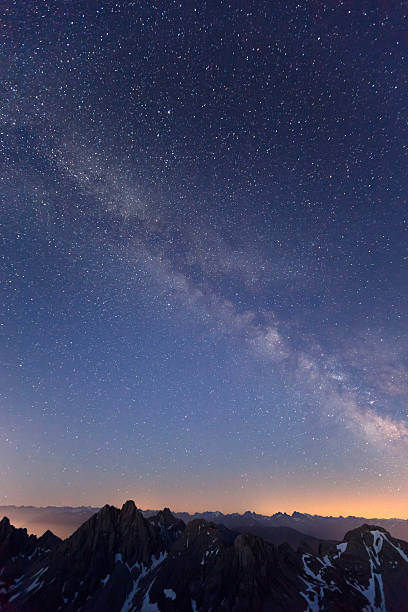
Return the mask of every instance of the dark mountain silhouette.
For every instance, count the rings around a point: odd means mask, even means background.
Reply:
[[[347,516],[329,517],[296,512],[289,514],[279,512],[269,516],[249,511],[242,514],[236,513],[208,512],[191,514],[183,512],[172,514],[186,523],[197,518],[201,518],[211,522],[221,523],[233,530],[245,530],[268,538],[257,530],[261,527],[284,527],[293,529],[305,536],[311,536],[319,540],[340,540],[345,533],[366,523],[375,524],[384,528],[394,537],[408,541],[408,520],[396,518],[388,519]],[[70,535],[91,516],[100,509],[86,506],[78,507],[66,507],[0,506],[0,516],[8,516],[14,525],[27,528],[29,532],[40,535],[48,529],[60,537],[65,538]],[[158,510],[142,510],[145,517],[157,514]],[[276,542],[272,537],[271,542]]]
[[[243,524],[247,529],[260,526],[269,527],[287,527],[317,539],[340,540],[346,532],[359,527],[368,522],[381,526],[397,538],[408,540],[408,520],[396,518],[392,519],[372,518],[348,516],[327,517],[296,512],[289,514],[279,512],[269,516],[249,511],[242,514],[237,513],[225,514],[218,512],[208,512],[191,514],[185,513],[177,513],[176,516],[187,522],[195,518],[201,518],[223,524],[232,529],[240,528]]]
[[[68,538],[62,542],[49,531],[40,538],[28,535],[26,530],[14,528],[6,517],[0,523],[0,609],[6,612],[53,612],[57,610],[99,612],[157,611],[162,612],[264,612],[273,611],[388,612],[408,612],[408,543],[392,537],[382,526],[365,524],[346,533],[341,542],[317,541],[313,538],[297,541],[298,535],[290,529],[285,532],[293,545],[287,542],[275,544],[255,534],[243,533],[201,518],[192,520],[186,525],[167,508],[147,518],[130,500],[120,509],[108,505],[92,516]],[[261,526],[270,539],[284,537],[284,532]]]
[[[317,554],[322,540],[306,534],[304,534],[290,527],[269,526],[261,524],[253,524],[249,525],[243,524],[239,524],[233,529],[239,533],[249,533],[258,536],[271,543],[277,546],[284,543],[287,543],[295,550],[301,547]]]

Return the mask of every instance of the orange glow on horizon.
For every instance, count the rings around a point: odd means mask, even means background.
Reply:
[[[198,503],[188,498],[184,502],[179,499],[173,503],[169,500],[157,497],[144,499],[140,498],[134,498],[136,505],[143,510],[152,509],[160,509],[167,505],[174,512],[187,512],[191,514],[196,512],[217,511],[227,514],[236,512],[243,513],[248,510],[268,516],[280,512],[290,514],[296,511],[305,514],[336,517],[341,516],[345,517],[350,516],[369,518],[387,519],[391,518],[408,519],[408,495],[403,498],[386,498],[368,494],[366,495],[354,495],[347,498],[339,494],[337,497],[325,495],[319,498],[315,495],[305,496],[306,495],[292,496],[288,499],[274,500],[269,502],[265,500],[254,503],[235,500],[226,503],[216,499],[206,498],[204,504],[202,500]],[[124,499],[113,505],[121,506],[126,500]]]
[[[331,516],[353,516],[369,518],[397,518],[408,519],[408,488],[392,488],[390,483],[367,482],[357,488],[352,481],[346,482],[329,483],[323,488],[317,479],[303,480],[297,476],[291,481],[280,481],[278,476],[272,484],[252,481],[247,487],[239,487],[239,480],[222,479],[215,482],[195,481],[186,485],[182,482],[171,482],[152,485],[149,488],[131,484],[120,489],[114,488],[110,482],[92,492],[83,484],[74,486],[68,491],[50,491],[46,484],[28,490],[16,489],[3,500],[1,505],[64,506],[84,506],[101,507],[108,503],[120,508],[127,499],[134,500],[136,506],[144,510],[159,510],[166,506],[174,512],[190,512],[219,511],[225,514],[232,513],[242,513],[248,510],[265,515],[271,515],[278,512],[291,514],[295,511],[312,515]]]

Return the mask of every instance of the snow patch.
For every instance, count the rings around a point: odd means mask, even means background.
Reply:
[[[304,570],[307,577],[311,579],[311,581],[301,576],[300,577],[307,587],[306,591],[300,593],[307,603],[307,612],[319,612],[320,608],[319,601],[324,601],[325,589],[332,591],[339,590],[332,580],[329,585],[323,577],[323,574],[326,568],[333,567],[331,562],[326,555],[323,560],[318,557],[313,557],[306,553],[302,555]],[[318,563],[320,566],[317,572],[313,571],[309,563],[311,560],[314,564]]]
[[[171,589],[164,589],[164,593],[166,597],[170,599],[175,600],[177,596],[176,595],[175,591]]]
[[[157,604],[150,602],[150,590],[154,583],[156,578],[155,578],[150,585],[146,593],[143,601],[141,611],[139,612],[160,612],[160,610],[157,605]]]
[[[27,593],[38,589],[42,584],[42,582],[39,582],[39,578],[47,571],[48,567],[46,567],[41,569],[32,577],[35,578],[31,585],[24,591],[27,592]]]
[[[161,552],[158,558],[156,559],[155,555],[152,555],[152,564],[149,569],[153,569],[163,562],[166,558],[167,556],[167,552]]]
[[[135,580],[132,588],[122,607],[121,612],[130,612],[132,608],[132,602],[139,588],[139,584],[142,578],[146,576],[149,570],[142,566],[142,571],[136,580]]]
[[[384,539],[384,533],[380,531],[376,530],[370,531],[373,536],[373,545],[376,557],[377,562],[379,562],[378,559],[378,555],[380,552],[382,548]]]
[[[363,542],[365,548],[368,556],[370,569],[370,575],[367,587],[362,586],[357,583],[352,584],[352,586],[362,593],[364,597],[368,600],[369,605],[366,609],[366,612],[386,612],[385,600],[382,577],[380,570],[381,564],[378,555],[382,547],[384,532],[375,531],[373,550],[368,547],[364,541]],[[379,606],[375,605],[377,600],[379,600]]]
[[[408,557],[407,555],[399,546],[392,543],[385,534],[382,534],[383,536],[390,545],[399,553],[403,560],[407,562],[408,564]]]
[[[152,555],[151,561],[151,565],[146,567],[142,564],[141,566],[137,561],[132,567],[141,567],[141,572],[137,579],[135,580],[132,588],[121,609],[121,612],[131,612],[133,606],[132,603],[135,596],[139,588],[140,581],[146,576],[161,563],[165,560],[167,556],[167,552],[162,552],[157,559],[155,555]],[[156,606],[155,608],[150,608],[152,612],[158,609],[156,604],[150,604]],[[149,608],[142,608],[142,612],[147,612]],[[147,596],[153,583],[152,583],[149,588],[146,594]],[[144,600],[145,602],[146,595]],[[128,569],[130,569],[128,565]],[[144,601],[143,604],[144,607]]]
[[[300,594],[306,601],[308,606],[305,612],[320,612],[319,602],[317,594],[313,591],[313,585],[312,585],[302,578],[302,579],[308,587],[307,592],[301,592]]]
[[[18,593],[9,598],[9,602],[11,602],[18,598],[21,594],[22,593]]]
[[[347,548],[348,543],[346,542],[342,542],[336,546],[336,548],[338,552],[333,558],[335,559],[339,559],[345,552]]]
[[[42,568],[31,577],[35,580],[26,588],[21,592],[15,594],[10,597],[9,602],[12,602],[24,593],[28,593],[33,592],[38,590],[42,587],[43,583],[39,578],[48,570],[48,567]]]

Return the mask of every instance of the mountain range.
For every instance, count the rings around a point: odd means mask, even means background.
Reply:
[[[322,516],[296,512],[289,514],[280,512],[270,515],[264,515],[249,511],[241,514],[237,513],[225,514],[218,511],[212,512],[206,512],[190,514],[186,512],[179,512],[173,514],[187,523],[195,519],[202,519],[212,522],[221,523],[228,527],[239,531],[244,530],[267,538],[267,529],[272,536],[275,527],[292,529],[317,539],[327,539],[340,540],[346,532],[356,528],[366,523],[375,524],[382,527],[388,531],[395,537],[408,541],[408,520],[397,518],[389,519],[346,516]],[[61,538],[65,538],[72,534],[78,527],[101,508],[88,506],[74,507],[58,507],[54,506],[42,507],[9,505],[0,507],[0,516],[8,516],[13,524],[17,526],[25,527],[32,533],[40,535],[48,529],[52,531]],[[157,514],[158,510],[141,510],[145,517]],[[271,540],[276,544],[280,541]]]
[[[274,525],[276,540],[293,537],[291,545],[286,541],[275,544],[254,533],[245,533],[225,525],[226,520],[217,521],[195,518],[186,523],[167,508],[149,516],[138,510],[133,501],[127,501],[121,509],[107,505],[91,516],[69,537],[62,541],[49,530],[40,537],[28,534],[26,529],[14,527],[6,516],[0,523],[0,609],[6,612],[52,612],[59,610],[93,612],[281,612],[321,611],[336,612],[408,612],[408,543],[392,536],[383,526],[364,524],[347,532],[340,541],[322,540]]]

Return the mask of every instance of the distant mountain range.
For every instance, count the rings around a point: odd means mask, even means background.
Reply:
[[[393,537],[408,540],[408,520],[395,518],[389,519],[358,517],[351,516],[345,517],[328,517],[295,512],[291,515],[279,512],[269,516],[248,511],[242,514],[237,513],[225,514],[217,511],[213,512],[208,511],[200,513],[190,514],[185,512],[173,513],[176,517],[182,519],[186,523],[195,519],[202,519],[212,522],[221,523],[228,527],[239,531],[245,530],[268,539],[266,529],[277,527],[286,527],[318,539],[340,540],[346,532],[356,528],[366,523],[371,523],[382,527],[391,533]],[[40,535],[48,529],[63,538],[68,537],[84,522],[100,509],[88,506],[74,507],[66,507],[0,506],[0,516],[8,516],[13,524],[27,528],[29,532]],[[157,510],[141,510],[146,517],[157,514]],[[273,538],[273,529],[269,533],[273,543],[278,543]]]
[[[217,523],[197,517],[186,524],[166,508],[154,514],[142,513],[130,500],[120,509],[107,505],[89,518],[67,539],[61,540],[49,531],[39,538],[13,526],[7,517],[0,520],[0,609],[6,612],[54,612],[58,610],[92,612],[306,612],[408,612],[408,543],[394,537],[382,526],[364,524],[347,532],[340,542],[320,540],[286,526],[275,525],[269,516],[269,524],[253,515],[217,515]],[[291,545],[286,542],[277,544],[251,533],[242,533],[244,521],[254,530],[263,530],[269,540],[293,540]],[[307,515],[291,516],[286,520],[300,520],[303,526]],[[236,529],[224,525],[227,521],[237,521]],[[331,521],[320,517],[310,517],[310,520]]]
[[[65,538],[72,534],[77,528],[101,508],[88,506],[76,507],[65,507],[51,506],[43,507],[6,505],[8,506],[0,506],[0,517],[7,516],[13,524],[19,527],[25,527],[32,534],[40,535],[47,530],[50,530],[61,538]]]

